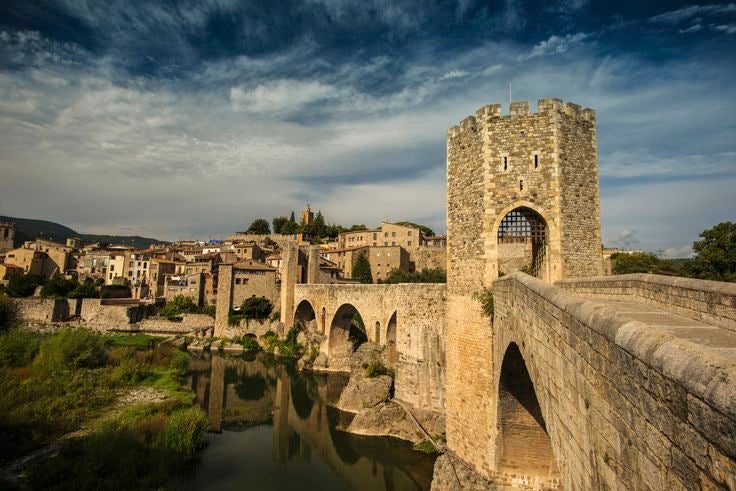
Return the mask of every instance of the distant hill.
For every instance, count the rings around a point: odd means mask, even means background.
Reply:
[[[80,233],[68,227],[51,221],[0,216],[0,221],[13,222],[16,224],[16,231],[14,245],[18,248],[24,241],[30,241],[40,238],[57,242],[65,243],[67,238],[72,237],[79,237],[83,244],[98,242],[104,242],[114,244],[123,244],[132,246],[138,248],[146,248],[153,244],[164,244],[167,242],[156,239],[136,236],[101,235]]]

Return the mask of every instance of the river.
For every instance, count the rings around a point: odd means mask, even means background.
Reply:
[[[332,408],[348,379],[343,375],[302,374],[264,353],[255,356],[224,356],[203,354],[192,359],[186,383],[196,394],[198,403],[207,412],[210,432],[209,444],[201,453],[193,473],[180,487],[186,490],[228,490],[243,489],[266,490],[326,490],[417,491],[430,489],[435,457],[412,449],[411,444],[394,438],[357,436],[343,432],[353,416]]]

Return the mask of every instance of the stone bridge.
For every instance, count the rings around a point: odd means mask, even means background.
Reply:
[[[295,322],[313,323],[315,330],[326,337],[320,351],[328,356],[330,369],[340,371],[348,370],[348,359],[352,351],[352,345],[349,341],[351,325],[357,314],[361,320],[368,340],[386,348],[387,358],[396,368],[395,396],[417,407],[444,411],[444,383],[445,363],[444,358],[446,284],[434,284],[360,285],[356,284],[295,284],[294,289],[293,314],[284,320],[287,326]]]
[[[497,484],[546,488],[561,486],[567,489],[736,489],[736,285],[650,275],[632,275],[564,280],[552,285],[518,272],[494,282],[495,315],[479,330],[472,323],[454,328],[448,341],[447,426],[448,445],[455,453]]]

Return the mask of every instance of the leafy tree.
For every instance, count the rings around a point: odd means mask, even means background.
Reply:
[[[424,225],[422,225],[407,221],[404,221],[400,222],[396,222],[397,225],[412,226],[418,228],[422,233],[425,237],[428,236],[435,236],[434,231],[430,228]]]
[[[68,279],[62,276],[57,275],[42,286],[41,292],[41,296],[45,298],[66,298],[72,291],[76,289],[79,284],[75,279]]]
[[[319,210],[316,215],[312,224],[313,231],[313,235],[316,237],[321,238],[326,236],[326,226],[324,218]]]
[[[27,297],[33,295],[37,287],[45,283],[45,279],[43,276],[35,274],[27,274],[23,275],[15,275],[11,277],[5,290],[10,297]]]
[[[692,264],[692,272],[695,276],[705,279],[727,281],[736,281],[736,224],[728,221],[717,224],[712,228],[704,231],[700,234],[701,240],[694,242],[693,247],[696,255]]]
[[[294,216],[294,211],[292,211],[289,219],[286,224],[283,225],[281,229],[281,233],[285,235],[292,235],[300,232],[301,226],[296,223]]]
[[[436,269],[424,269],[419,272],[408,272],[397,269],[391,270],[387,276],[385,283],[393,284],[398,283],[446,283],[446,271],[437,267]]]
[[[268,221],[259,217],[258,219],[254,220],[250,226],[247,231],[248,233],[261,234],[265,235],[270,233],[270,227]]]
[[[358,231],[367,230],[367,227],[363,224],[354,224],[350,227],[349,231]]]
[[[87,279],[84,283],[78,284],[75,289],[70,292],[67,296],[69,298],[97,298],[99,295],[97,291],[94,283],[91,279]]]
[[[283,216],[279,216],[281,217],[277,217],[273,218],[272,222],[273,228],[273,233],[276,234],[281,234],[283,226],[289,221],[287,217]]]
[[[201,309],[193,300],[191,297],[180,295],[176,295],[171,300],[167,301],[165,306],[159,310],[159,314],[169,319],[172,319],[186,313],[199,313]]]
[[[615,253],[611,255],[612,265],[613,274],[649,273],[657,273],[660,261],[654,254],[643,252],[634,252],[632,253]]]
[[[352,270],[352,277],[358,280],[362,283],[367,284],[373,283],[372,274],[370,264],[368,259],[365,254],[360,254],[353,265]]]
[[[259,319],[259,320],[268,318],[273,308],[272,303],[264,297],[251,297],[246,299],[241,306],[241,312],[244,317],[248,319]]]

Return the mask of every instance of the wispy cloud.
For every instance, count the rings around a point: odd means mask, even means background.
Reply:
[[[700,16],[711,16],[725,14],[731,14],[736,13],[736,4],[729,4],[693,5],[686,6],[676,10],[667,12],[652,17],[648,20],[653,23],[660,23],[673,25]]]
[[[534,46],[529,53],[519,55],[518,60],[525,61],[537,57],[550,54],[558,54],[567,52],[575,46],[583,42],[590,34],[582,33],[570,34],[562,36],[554,35]]]

